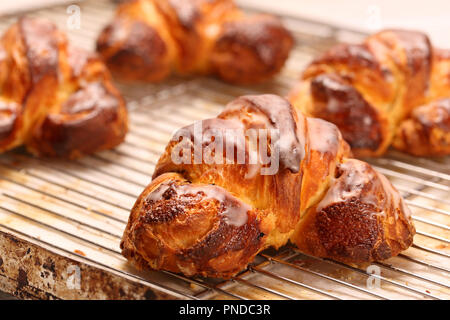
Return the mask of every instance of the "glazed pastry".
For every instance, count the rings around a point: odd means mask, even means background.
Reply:
[[[290,34],[275,17],[268,15],[247,15],[237,8],[232,0],[132,0],[120,5],[113,21],[101,33],[97,42],[97,48],[111,70],[122,80],[134,80],[154,82],[162,80],[173,72],[183,75],[196,74],[214,74],[228,82],[242,84],[261,82],[270,78],[280,70],[288,56],[293,44],[293,39]]]
[[[122,254],[139,268],[150,268],[182,273],[189,276],[197,275],[228,278],[244,269],[262,249],[272,247],[279,248],[290,240],[306,253],[347,262],[358,263],[386,259],[411,246],[415,232],[408,209],[399,194],[385,178],[376,172],[366,163],[350,158],[350,150],[336,126],[320,119],[308,118],[295,111],[288,101],[275,95],[241,96],[229,104],[217,118],[200,121],[177,132],[156,165],[153,180],[136,201],[121,242]]]
[[[418,156],[435,155],[446,155],[450,154],[450,97],[435,100],[426,105],[421,106],[413,110],[410,117],[400,123],[393,141],[393,146],[398,149]]]
[[[71,46],[62,32],[57,29],[55,25],[46,20],[24,17],[9,28],[0,40],[0,151],[3,152],[24,144],[30,152],[39,156],[53,156],[71,158],[113,147],[122,142],[127,131],[127,113],[124,100],[112,84],[110,75],[106,67],[97,56]]]
[[[450,154],[450,111],[447,99],[450,99],[450,52],[433,48],[427,36],[419,32],[400,30],[385,30],[369,37],[361,44],[340,44],[332,48],[311,63],[303,73],[301,81],[290,94],[290,102],[309,116],[321,118],[336,124],[351,147],[355,155],[363,157],[368,156],[380,156],[392,145],[399,150],[420,156],[440,156]]]

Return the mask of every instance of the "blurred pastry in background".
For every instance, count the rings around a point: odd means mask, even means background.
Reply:
[[[127,112],[124,100],[112,83],[110,74],[103,62],[96,55],[71,46],[66,37],[55,25],[48,20],[25,17],[20,19],[7,30],[0,40],[0,153],[24,144],[33,155],[69,158],[74,158],[101,150],[114,147],[123,141],[127,130]]]
[[[248,15],[243,12],[230,0],[132,0],[119,5],[114,20],[102,31],[97,41],[97,49],[113,73],[121,80],[154,82],[161,81],[173,72],[181,75],[200,74],[213,74],[230,83],[243,84],[258,83],[269,79],[279,72],[286,60],[293,45],[293,38],[276,17],[267,14]]]
[[[313,61],[304,71],[300,82],[290,94],[290,101],[307,115],[327,120],[337,125],[341,131],[344,138],[350,145],[354,154],[361,157],[383,155],[391,144],[399,150],[418,156],[441,156],[450,154],[450,51],[437,49],[432,46],[427,35],[420,32],[403,30],[385,30],[368,37],[362,44],[338,44]]]

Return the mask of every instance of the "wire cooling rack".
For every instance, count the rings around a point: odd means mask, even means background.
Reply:
[[[227,102],[242,94],[261,93],[286,94],[295,82],[304,66],[316,55],[336,42],[361,40],[363,34],[298,18],[284,17],[286,24],[294,33],[297,44],[281,74],[268,84],[246,87],[236,87],[212,78],[199,77],[182,79],[174,77],[159,85],[119,85],[127,101],[130,112],[130,131],[125,142],[116,148],[71,162],[36,159],[20,149],[0,156],[0,290],[25,298],[138,298],[221,299],[450,299],[449,267],[450,257],[450,158],[416,158],[392,151],[382,158],[367,160],[377,169],[388,177],[402,194],[412,211],[417,231],[413,246],[395,258],[365,266],[354,266],[306,255],[288,246],[277,251],[268,250],[260,254],[249,268],[230,280],[190,278],[168,272],[137,272],[120,254],[119,244],[130,210],[136,198],[149,182],[156,162],[174,131],[197,120],[216,116]],[[55,7],[27,13],[51,19],[68,33],[70,40],[79,46],[92,50],[100,29],[113,17],[114,3],[105,0],[81,2],[81,29],[67,30],[67,7]],[[0,18],[0,32],[4,31],[17,17],[9,16]]]

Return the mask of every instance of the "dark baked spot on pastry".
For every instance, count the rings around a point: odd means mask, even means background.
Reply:
[[[169,222],[175,219],[179,216],[185,213],[188,209],[196,207],[201,200],[201,194],[199,198],[196,194],[178,197],[176,190],[177,185],[173,182],[169,182],[168,184],[162,184],[146,197],[143,201],[142,210],[144,214],[142,215],[141,219],[144,223],[153,224],[160,224]]]
[[[91,83],[72,94],[63,104],[61,109],[61,113],[47,115],[42,125],[35,134],[35,139],[41,144],[42,152],[50,154],[54,153],[58,156],[69,156],[72,150],[77,150],[83,153],[91,153],[110,141],[120,137],[115,137],[115,133],[110,125],[117,120],[119,109],[121,102],[119,98],[112,94],[100,83]]]
[[[233,21],[224,23],[221,35],[215,44],[211,59],[215,70],[224,78],[243,83],[253,81],[257,78],[262,78],[263,80],[277,72],[282,66],[288,55],[293,44],[293,38],[285,28],[275,19],[271,17],[260,17],[258,18]]]
[[[190,248],[180,251],[177,255],[180,260],[188,260],[194,262],[201,270],[207,270],[213,275],[216,271],[209,264],[212,259],[234,252],[243,251],[241,257],[242,261],[235,261],[235,268],[246,264],[246,260],[260,250],[264,239],[261,235],[259,227],[260,223],[253,214],[250,214],[247,223],[239,227],[236,227],[221,221],[212,232],[209,232],[207,236]],[[237,268],[234,272],[240,271]]]
[[[145,221],[148,223],[158,223],[171,221],[181,214],[193,208],[208,207],[214,206],[221,221],[234,226],[243,226],[247,221],[250,207],[221,187],[209,184],[198,184],[181,183],[173,181],[169,181],[161,184],[154,190],[147,195],[143,201],[143,209],[145,213]]]
[[[143,79],[152,73],[166,72],[166,65],[164,61],[167,54],[167,48],[165,43],[159,34],[154,28],[143,22],[139,21],[127,21],[120,19],[116,19],[102,31],[97,42],[97,50],[103,54],[109,67],[115,72],[122,74],[127,78]],[[111,54],[108,51],[118,45],[118,50]]]
[[[316,226],[320,240],[330,257],[337,257],[347,259],[354,261],[367,261],[371,260],[371,253],[381,234],[383,234],[383,230],[379,224],[375,215],[376,209],[373,205],[366,204],[355,198],[349,200],[344,202],[335,203],[322,209],[317,215]]]
[[[189,208],[196,205],[195,200],[193,199],[183,199],[171,198],[159,203],[145,202],[142,208],[145,213],[142,217],[144,222],[153,224],[158,223],[165,223],[169,222],[173,220],[177,217],[182,214]]]
[[[367,102],[361,94],[353,86],[338,75],[334,74],[322,74],[313,78],[311,84],[311,93],[314,103],[314,112],[313,116],[318,117],[336,124],[339,128],[345,140],[349,143],[352,148],[366,148],[372,150],[377,150],[380,146],[383,140],[381,124],[377,110]]]
[[[285,37],[290,37],[281,25],[272,19],[264,19],[266,20],[244,21],[239,20],[226,23],[223,28],[224,30],[217,44],[218,47],[231,45],[233,44],[248,47],[252,49],[263,64],[269,68],[273,68],[277,60],[276,55],[280,53],[280,43],[279,39]]]

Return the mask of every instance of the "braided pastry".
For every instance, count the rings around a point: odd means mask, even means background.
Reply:
[[[274,95],[242,96],[229,104],[217,118],[205,120],[184,128],[176,133],[158,162],[151,183],[138,198],[132,210],[121,244],[122,254],[140,268],[162,269],[186,274],[228,278],[244,269],[260,251],[271,246],[279,248],[290,240],[306,253],[355,263],[386,259],[397,254],[411,245],[415,230],[411,220],[409,210],[398,193],[384,177],[376,172],[366,163],[349,158],[349,148],[334,125],[320,119],[308,118],[296,112],[287,100]],[[242,132],[256,132],[261,132],[255,141],[250,134],[243,137]],[[268,170],[279,163],[278,171]],[[264,160],[264,155],[270,155],[270,161]],[[265,135],[266,129],[272,133]]]
[[[124,100],[112,84],[110,75],[105,66],[96,56],[69,45],[65,36],[51,22],[39,19],[24,17],[9,28],[0,40],[0,153],[24,144],[34,155],[72,158],[115,146],[123,141],[127,128],[127,113]]]
[[[267,80],[279,71],[287,58],[293,43],[292,37],[275,17],[267,15],[246,15],[234,5],[233,0],[132,0],[120,5],[115,18],[101,33],[97,42],[97,49],[113,72],[119,75],[121,79],[147,81],[153,82],[162,80],[173,71],[181,75],[194,74],[214,74],[231,83],[253,83]]]
[[[362,44],[340,44],[334,47],[312,62],[303,73],[301,82],[292,92],[290,96],[291,103],[308,115],[324,119],[337,125],[354,153],[359,156],[378,156],[383,154],[391,144],[398,149],[419,156],[440,156],[450,154],[450,52],[433,48],[427,36],[419,32],[400,30],[385,30],[368,37]]]

